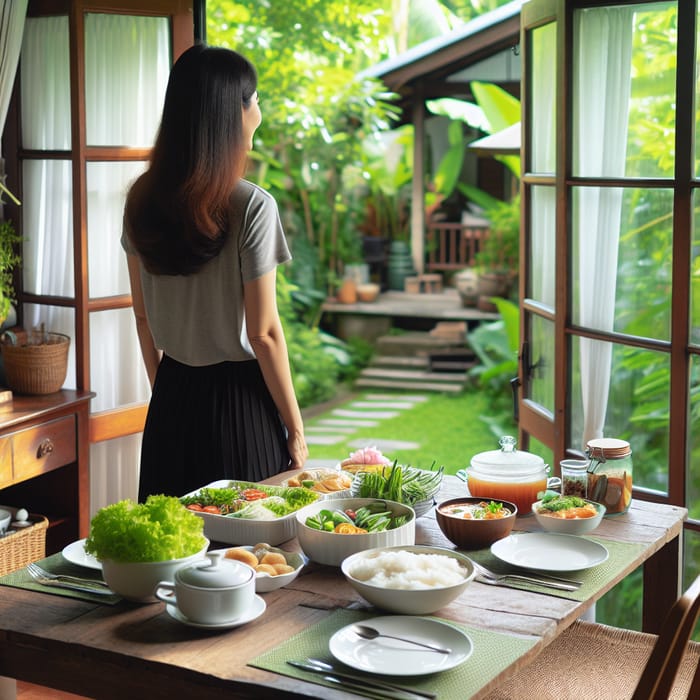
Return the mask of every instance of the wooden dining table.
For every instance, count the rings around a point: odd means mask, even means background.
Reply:
[[[164,603],[141,604],[124,601],[109,605],[7,586],[0,587],[0,676],[6,676],[90,697],[119,700],[126,698],[219,700],[226,698],[292,698],[309,697],[340,698],[358,697],[353,691],[320,686],[310,678],[290,676],[250,665],[251,661],[300,633],[312,629],[338,610],[366,610],[367,605],[345,580],[339,569],[310,562],[290,585],[262,595],[267,606],[263,615],[247,625],[213,633],[182,625],[167,614]],[[473,580],[460,597],[434,615],[438,618],[478,630],[531,642],[517,658],[484,682],[470,697],[480,698],[521,667],[528,663],[577,618],[587,613],[603,595],[639,567],[644,567],[644,629],[656,631],[679,592],[681,532],[687,512],[684,508],[635,500],[626,514],[605,519],[592,535],[610,543],[638,543],[634,556],[614,571],[612,577],[583,600],[573,600],[539,591],[485,585]],[[416,543],[453,548],[438,527],[433,510],[416,521]],[[465,484],[455,477],[445,476],[438,501],[466,494]],[[516,531],[539,531],[535,517],[518,517]],[[289,550],[299,549],[295,538],[279,546]]]

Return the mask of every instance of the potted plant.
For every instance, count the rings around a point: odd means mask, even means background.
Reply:
[[[495,296],[507,297],[517,276],[519,259],[520,233],[520,198],[517,194],[510,202],[499,201],[487,209],[485,214],[490,223],[489,235],[482,242],[481,247],[475,257],[476,263],[479,270],[479,294],[486,297]]]

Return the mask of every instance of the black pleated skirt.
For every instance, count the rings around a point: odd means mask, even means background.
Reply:
[[[290,458],[287,446],[287,433],[264,381],[257,361],[227,362],[199,367],[187,366],[165,355],[159,366],[152,394],[143,436],[139,484],[139,502],[144,501],[149,494],[182,495],[217,480],[224,479],[259,481],[288,469]]]

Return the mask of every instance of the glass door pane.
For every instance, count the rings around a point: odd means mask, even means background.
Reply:
[[[85,21],[85,78],[86,140],[88,145],[151,147],[156,135],[171,63],[169,22],[167,17],[142,17],[106,14],[87,14]]]

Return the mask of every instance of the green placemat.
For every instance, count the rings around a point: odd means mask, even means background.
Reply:
[[[553,589],[511,579],[506,582],[509,587],[551,595],[581,602],[588,600],[615,577],[622,570],[631,563],[636,560],[640,553],[646,549],[646,545],[637,543],[624,543],[601,538],[586,537],[605,546],[609,553],[608,559],[604,562],[584,571],[553,573],[551,575],[582,581],[581,587],[572,592]],[[497,573],[520,573],[528,574],[528,570],[518,569],[494,556],[489,549],[465,552],[470,558]]]
[[[42,585],[34,580],[29,574],[25,567],[0,577],[0,585],[4,585],[56,595],[112,605],[121,601],[122,597],[115,594],[109,596],[89,593],[51,586]],[[102,580],[101,572],[75,565],[65,559],[61,553],[57,553],[35,563],[50,573],[71,575],[87,579]]]
[[[452,669],[423,676],[376,676],[416,688],[435,692],[441,698],[469,698],[536,644],[537,640],[511,636],[470,627],[439,618],[433,618],[463,631],[470,637],[473,644],[473,654],[461,664]],[[356,611],[341,609],[332,613],[329,617],[287,640],[282,644],[250,661],[249,665],[266,670],[337,689],[337,685],[324,681],[321,675],[295,668],[287,664],[287,660],[302,660],[308,657],[318,658],[334,663],[337,667],[357,675],[363,675],[361,671],[350,669],[334,659],[329,653],[329,640],[334,633],[346,625],[378,616]],[[373,674],[364,674],[371,679]]]

